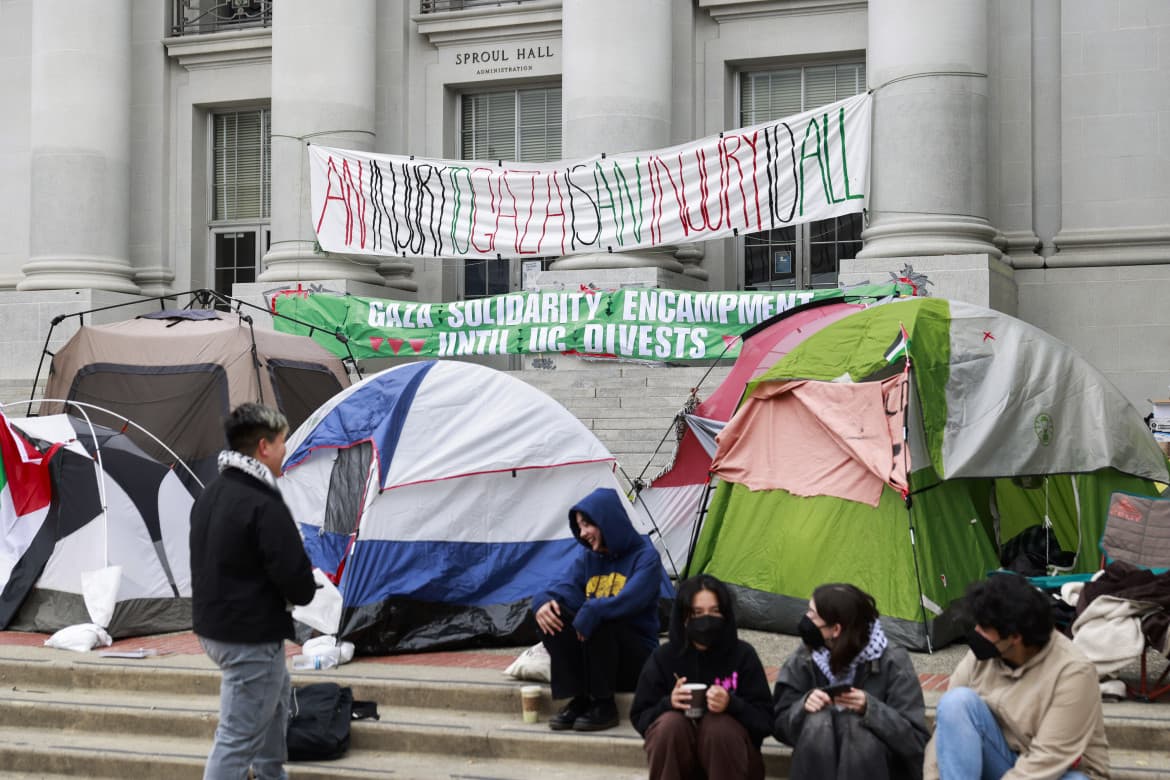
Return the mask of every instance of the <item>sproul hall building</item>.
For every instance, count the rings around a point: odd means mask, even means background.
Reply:
[[[1170,383],[1170,313],[1165,294],[1170,273],[1170,3],[1158,0],[339,0],[0,0],[0,334],[5,354],[0,377],[12,386],[31,380],[52,315],[204,287],[249,298],[299,284],[394,300],[457,301],[523,289],[544,275],[605,288],[633,285],[690,290],[798,290],[887,281],[908,266],[929,280],[929,294],[968,300],[1019,316],[1073,345],[1140,406]],[[866,212],[645,252],[601,252],[523,259],[342,256],[321,251],[310,219],[307,144],[454,160],[502,159],[533,163],[668,146],[806,111],[869,90],[874,98]],[[564,359],[526,362],[524,368],[569,367]]]

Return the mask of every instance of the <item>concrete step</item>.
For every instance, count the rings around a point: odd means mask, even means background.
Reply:
[[[0,777],[28,778],[83,777],[98,778],[165,777],[169,780],[199,780],[210,742],[185,739],[120,735],[115,742],[106,734],[71,733],[52,730],[22,729],[0,733],[0,764],[6,768]],[[286,763],[289,780],[319,780],[386,777],[417,778],[475,778],[479,780],[525,780],[540,778],[601,780],[607,778],[633,779],[645,777],[645,769],[615,767],[602,761],[579,764],[549,758],[544,760],[503,759],[491,756],[470,757],[435,753],[422,754],[381,752],[352,748],[348,755],[336,761]],[[453,732],[448,738],[454,743],[462,736]]]
[[[152,695],[145,698],[142,692],[121,693],[115,690],[89,691],[47,689],[40,691],[11,691],[0,704],[0,732],[11,738],[10,743],[0,738],[0,761],[5,766],[34,765],[54,772],[77,764],[68,749],[63,758],[40,764],[31,746],[45,746],[48,750],[103,745],[110,766],[102,771],[121,772],[125,753],[145,752],[125,741],[128,734],[150,746],[156,757],[164,757],[175,765],[176,777],[186,777],[185,759],[198,758],[210,747],[217,719],[218,699],[211,696]],[[628,722],[629,695],[621,697],[622,721],[617,728],[597,733],[553,732],[547,728],[547,719],[556,707],[546,699],[540,723],[526,724],[520,720],[516,697],[508,697],[508,712],[488,712],[449,707],[389,706],[379,701],[380,720],[355,722],[352,726],[350,756],[356,758],[390,755],[435,756],[458,764],[486,760],[524,762],[540,756],[555,756],[558,764],[604,767],[620,776],[644,775],[643,741]],[[765,747],[766,762],[774,776],[787,772],[790,750],[774,743]],[[464,700],[459,693],[449,690],[447,703]]]
[[[219,674],[204,657],[176,656],[138,660],[108,659],[27,648],[1,648],[0,663],[0,768],[14,776],[74,776],[115,777],[166,776],[172,780],[198,776],[217,721]],[[328,679],[353,688],[356,698],[377,700],[382,720],[353,723],[351,751],[340,763],[289,766],[291,778],[368,777],[374,774],[408,777],[642,777],[645,771],[641,739],[628,723],[629,694],[618,697],[622,720],[618,728],[595,734],[551,732],[544,721],[558,708],[543,685],[541,723],[524,725],[519,716],[519,684],[492,670],[381,664],[365,661],[333,670],[293,676],[295,685]],[[1170,778],[1170,707],[1129,702],[1105,705],[1115,779]],[[768,739],[764,752],[769,777],[783,777],[789,766],[790,750]],[[927,693],[927,704],[931,709],[939,694]]]

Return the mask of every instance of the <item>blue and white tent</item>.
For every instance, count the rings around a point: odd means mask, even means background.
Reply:
[[[290,438],[280,489],[301,528],[312,563],[335,578],[345,601],[339,635],[355,643],[359,653],[372,654],[480,644],[518,644],[535,639],[527,599],[568,567],[580,548],[566,522],[570,506],[597,487],[617,487],[614,456],[581,422],[548,395],[505,373],[469,363],[431,361],[407,364],[378,373],[336,395],[312,415]],[[648,532],[630,507],[636,528]]]

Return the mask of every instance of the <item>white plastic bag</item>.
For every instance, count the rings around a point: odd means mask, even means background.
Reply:
[[[327,656],[332,658],[336,661],[336,665],[345,664],[352,660],[355,649],[353,643],[344,641],[339,643],[333,635],[319,636],[306,641],[302,647],[302,654],[306,656]]]
[[[81,652],[87,652],[97,645],[108,646],[112,645],[112,639],[102,627],[92,623],[69,626],[59,630],[44,642],[45,646],[66,650]]]
[[[551,661],[547,651],[542,643],[538,643],[522,652],[519,656],[503,673],[515,679],[545,682],[551,682]]]
[[[122,574],[122,566],[114,566],[80,573],[81,589],[85,605],[93,623],[102,627],[109,626],[114,612]]]
[[[292,618],[326,635],[334,635],[338,632],[342,610],[342,596],[337,588],[320,569],[313,569],[313,575],[318,587],[312,601],[307,605],[295,607],[292,612]]]

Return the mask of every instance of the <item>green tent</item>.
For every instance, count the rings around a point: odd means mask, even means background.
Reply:
[[[806,339],[746,389],[743,403],[721,436],[711,471],[720,479],[688,568],[688,574],[710,573],[732,584],[740,598],[741,625],[792,633],[816,585],[833,581],[849,581],[875,595],[888,633],[905,646],[926,650],[953,640],[958,632],[951,607],[968,585],[998,566],[1000,544],[1028,526],[1049,522],[1063,550],[1076,551],[1074,571],[1094,571],[1100,562],[1098,547],[1113,490],[1155,496],[1155,481],[1168,481],[1166,461],[1137,411],[1108,380],[1069,347],[1035,327],[1007,315],[971,304],[934,298],[897,300],[849,315]]]

